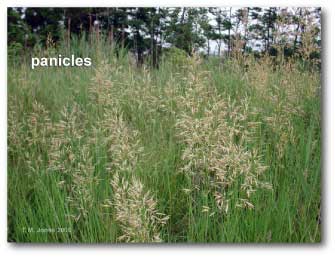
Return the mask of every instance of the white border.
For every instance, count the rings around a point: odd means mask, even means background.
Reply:
[[[241,256],[246,257],[259,256],[281,256],[285,254],[293,254],[297,256],[326,256],[335,251],[334,224],[334,206],[335,178],[333,174],[335,167],[335,139],[334,135],[335,129],[335,94],[334,83],[335,59],[333,46],[335,45],[334,36],[334,20],[335,14],[334,1],[304,1],[300,0],[276,1],[262,1],[258,0],[250,1],[245,0],[223,1],[178,0],[162,1],[136,1],[130,0],[122,2],[118,1],[94,0],[96,1],[85,0],[75,1],[69,0],[53,1],[24,0],[20,1],[0,1],[0,57],[0,78],[1,82],[0,91],[0,168],[1,172],[0,183],[0,252],[2,256],[18,256],[23,254],[27,256],[59,256],[73,254],[84,256],[89,256],[96,252],[100,257],[117,255],[128,256],[171,256],[178,254],[184,256],[202,256],[207,253],[213,256],[233,255],[235,257]],[[259,244],[235,245],[226,245],[222,244],[206,245],[187,244],[179,245],[142,246],[136,245],[131,246],[123,245],[48,245],[16,245],[7,243],[7,184],[6,180],[7,158],[7,87],[6,46],[7,34],[6,19],[8,6],[34,6],[45,7],[56,6],[60,7],[79,6],[98,6],[102,7],[113,6],[181,6],[187,6],[310,6],[321,6],[323,22],[322,26],[323,52],[322,69],[323,91],[322,149],[323,167],[323,192],[322,197],[323,203],[323,226],[322,243],[318,245]]]
[[[229,1],[217,0],[209,0],[205,1],[201,0],[183,0],[182,2],[177,0],[134,0],[115,1],[97,0],[92,1],[90,0],[62,0],[58,1],[38,0],[20,0],[22,1],[7,0],[5,5],[9,6],[26,7],[35,7],[42,6],[49,7],[53,6],[66,7],[72,6],[95,7],[130,7],[139,6],[143,7],[150,6],[163,6],[174,7],[187,6],[198,7],[202,6],[206,7],[221,6],[232,6],[236,7],[241,6],[255,6],[259,7],[266,6],[277,6],[275,7],[283,6],[297,6],[301,7],[310,6],[324,6],[324,1],[319,1],[311,0],[307,1],[299,0],[280,0],[273,2],[274,1],[256,0],[251,1],[245,0],[234,0]]]

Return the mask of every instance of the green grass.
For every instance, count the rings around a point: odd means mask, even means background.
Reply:
[[[118,242],[123,234],[122,223],[116,216],[115,193],[110,183],[117,172],[128,181],[135,176],[155,200],[157,211],[170,217],[166,224],[157,226],[156,230],[151,226],[146,230],[157,231],[163,242],[225,242],[229,243],[258,242],[297,242],[312,243],[321,241],[320,207],[321,181],[320,72],[295,62],[289,67],[285,62],[273,69],[265,58],[260,60],[248,59],[250,69],[246,70],[233,59],[223,63],[212,58],[198,62],[195,57],[173,63],[163,60],[159,70],[131,65],[125,50],[116,57],[116,50],[101,42],[91,46],[85,41],[73,40],[70,50],[61,45],[57,50],[35,50],[34,55],[58,53],[65,55],[74,51],[78,55],[92,57],[93,63],[92,68],[38,68],[31,70],[28,55],[19,60],[11,59],[8,66],[8,240],[16,242]],[[239,208],[234,206],[243,193],[238,190],[244,175],[239,175],[235,186],[217,189],[232,194],[228,212],[219,209],[214,196],[210,171],[191,168],[195,175],[180,170],[185,164],[182,155],[187,146],[179,137],[177,123],[183,113],[195,120],[204,117],[206,108],[218,99],[230,103],[235,103],[230,111],[242,110],[247,118],[236,124],[234,118],[226,120],[228,128],[237,128],[242,132],[232,140],[233,144],[243,148],[243,152],[257,150],[259,158],[258,162],[268,168],[257,179],[272,184],[272,189],[257,188],[249,200],[255,208]],[[192,73],[195,77],[193,85],[203,85],[209,93],[208,100],[199,95],[201,111],[193,115],[185,106],[180,97],[187,96],[187,88],[192,86]],[[110,139],[112,135],[124,135],[128,129],[130,134],[134,132],[134,140],[122,141],[130,150],[120,150],[121,158],[109,148],[118,145],[118,139]],[[128,170],[115,164],[116,160],[132,161],[132,155],[137,160],[135,164],[127,164]],[[125,126],[118,132],[116,127],[107,128],[118,116]],[[249,122],[258,122],[251,136],[247,136]],[[70,231],[36,232],[40,228],[56,230],[62,228]],[[66,140],[57,147],[52,143],[55,138]],[[61,124],[68,126],[60,132],[54,130]],[[54,158],[58,166],[49,164]],[[236,166],[233,171],[244,173]],[[243,105],[243,101],[248,101],[248,109]],[[116,116],[111,116],[115,107],[117,111]],[[203,211],[204,206],[208,206],[209,212]],[[106,199],[111,202],[106,208]],[[52,154],[61,155],[55,159]],[[192,189],[188,194],[184,189]],[[64,109],[68,116],[64,117]]]

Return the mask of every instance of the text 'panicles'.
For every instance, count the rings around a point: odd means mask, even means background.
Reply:
[[[31,68],[34,69],[37,67],[82,67],[80,66],[90,67],[92,64],[91,58],[86,57],[86,58],[79,57],[75,57],[73,53],[70,57],[64,57],[60,54],[59,53],[58,57],[48,57],[50,58],[44,57],[40,57],[42,58],[36,57],[32,57],[31,60]]]

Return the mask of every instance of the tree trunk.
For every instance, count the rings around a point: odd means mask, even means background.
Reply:
[[[114,27],[113,23],[110,27],[109,38],[111,46],[112,44],[113,46],[114,38]]]
[[[247,7],[246,18],[245,22],[245,26],[244,30],[245,28],[244,38],[243,53],[247,52],[246,51],[246,48],[248,40],[248,25],[249,11],[249,7]]]
[[[211,39],[207,38],[207,54],[208,58],[210,54],[210,40]]]
[[[185,16],[186,8],[183,8],[181,19],[181,24],[184,24]]]
[[[92,31],[92,17],[90,13],[89,15],[89,33],[93,32]]]
[[[229,16],[229,23],[230,23],[228,31],[228,54],[230,57],[231,49],[231,15],[232,7],[230,7]]]
[[[136,30],[137,46],[137,65],[140,66],[143,64],[143,55],[141,47],[141,38],[140,34],[139,29]]]
[[[156,63],[155,62],[155,50],[154,33],[154,24],[153,19],[152,17],[151,24],[151,31],[150,35],[151,45],[150,53],[151,51],[151,63],[152,67],[155,67]]]
[[[266,40],[267,44],[266,43],[267,52],[269,52],[270,46],[269,48],[270,40],[270,28],[268,23],[267,28],[267,36]]]
[[[89,36],[90,42],[92,45],[92,16],[90,12],[89,17]]]
[[[294,52],[296,52],[297,46],[298,35],[300,28],[300,19],[302,16],[302,9],[300,8],[299,14],[299,18],[298,22],[295,36],[294,41],[293,48]]]
[[[122,23],[122,27],[121,38],[121,47],[124,48],[125,46],[125,28],[124,23]]]
[[[68,47],[70,47],[70,43],[71,31],[71,17],[68,17],[68,26],[67,35]]]
[[[221,35],[222,37],[221,28],[221,21],[222,23],[221,18],[221,11],[220,9],[218,14],[219,16],[218,22],[219,20],[218,25],[219,31],[219,35],[218,50],[218,57],[220,57],[221,53]]]

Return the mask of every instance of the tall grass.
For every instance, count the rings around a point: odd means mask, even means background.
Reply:
[[[245,57],[241,66],[241,60],[231,59],[222,62],[214,58],[202,59],[196,55],[173,62],[171,58],[163,59],[159,69],[151,69],[147,66],[135,67],[128,52],[113,47],[101,40],[91,45],[83,39],[72,39],[69,47],[65,42],[56,48],[35,49],[32,55],[49,56],[60,53],[92,57],[92,68],[36,68],[31,71],[28,55],[17,61],[10,59],[8,72],[8,240],[18,242],[271,242],[321,242],[320,196],[321,180],[320,72],[296,61],[288,60],[275,65],[270,57],[259,58]]]

